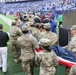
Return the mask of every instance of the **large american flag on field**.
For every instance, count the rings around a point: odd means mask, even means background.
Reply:
[[[59,63],[64,66],[66,66],[70,68],[74,65],[76,64],[76,58],[72,52],[66,49],[61,48],[63,47],[58,46],[54,46],[50,48],[55,52],[58,57]]]
[[[62,66],[66,66],[70,68],[74,65],[76,64],[76,58],[72,52],[68,50],[61,48],[63,47],[57,46],[53,46],[51,47],[50,47],[56,54],[58,58],[59,64],[64,65]],[[38,52],[43,52],[39,50]]]

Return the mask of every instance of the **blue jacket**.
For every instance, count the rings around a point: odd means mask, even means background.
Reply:
[[[55,33],[57,33],[56,30],[57,23],[52,19],[50,22],[50,30]]]

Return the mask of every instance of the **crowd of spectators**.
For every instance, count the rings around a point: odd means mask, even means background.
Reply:
[[[74,2],[76,1],[71,0],[73,1],[70,1],[66,2],[68,1],[63,2],[65,1],[53,0],[44,0],[42,1],[31,2],[19,3],[8,3],[10,4],[5,3],[1,4],[1,11],[2,13],[6,12],[10,13],[11,12],[21,12],[32,11],[37,12],[44,11],[42,12],[47,11],[53,10],[60,11],[64,11],[73,7],[74,11],[76,8],[74,7],[76,3]]]

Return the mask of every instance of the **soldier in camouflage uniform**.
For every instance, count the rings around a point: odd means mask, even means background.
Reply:
[[[44,27],[44,23],[41,23],[39,27],[40,32],[39,39],[40,40],[44,35],[45,31]]]
[[[26,17],[28,17],[30,22],[34,22],[34,17],[33,12],[28,12],[28,16]]]
[[[24,71],[25,73],[26,71],[26,75],[33,75],[34,59],[35,57],[35,51],[34,50],[39,48],[39,46],[36,40],[33,36],[29,34],[28,27],[29,26],[23,26],[22,29],[23,35],[18,38],[17,41],[17,42],[21,49],[21,55],[22,63],[22,67]]]
[[[36,27],[35,29],[34,24],[33,22],[30,22],[30,31],[33,36],[34,36],[34,31],[36,31]]]
[[[19,27],[24,23],[18,18],[20,17],[16,17],[15,20],[17,26]]]
[[[36,38],[38,42],[39,41],[39,37],[40,33],[39,26],[41,24],[37,23],[35,25],[36,29],[33,33],[33,34]]]
[[[43,25],[45,26],[44,27],[45,31],[42,36],[42,38],[47,38],[51,40],[49,41],[53,41],[51,45],[54,46],[52,45],[57,45],[58,39],[58,38],[57,34],[54,33],[50,31],[50,25],[51,24],[47,23]]]
[[[17,26],[16,27],[16,22],[12,22],[12,25],[9,30],[10,37],[10,41],[12,45],[12,52],[14,57],[14,61],[17,62],[18,62],[18,59],[20,55],[20,51],[18,50],[20,50],[16,43],[17,42],[17,38],[22,35],[22,33],[21,29]]]
[[[74,65],[70,70],[70,71],[69,75],[76,75],[76,65]]]
[[[70,28],[71,30],[72,37],[71,40],[68,44],[68,46],[66,46],[67,49],[73,52],[73,50],[76,46],[76,25],[74,25]],[[66,67],[66,75],[68,75],[70,70],[70,68]]]
[[[40,65],[40,74],[38,75],[56,75],[56,68],[58,65],[58,60],[56,55],[54,51],[53,51],[49,48],[52,44],[53,41],[49,41],[51,40],[47,38],[43,38],[41,39],[40,40],[40,44],[41,48],[43,51],[43,53],[39,55]]]
[[[75,57],[76,57],[76,47],[71,51],[73,52]]]
[[[71,30],[72,37],[71,40],[68,45],[68,50],[72,51],[75,47],[76,43],[76,25],[74,25],[70,28]]]
[[[26,18],[25,21],[24,27],[25,25],[29,27],[30,27],[30,23],[29,18]]]

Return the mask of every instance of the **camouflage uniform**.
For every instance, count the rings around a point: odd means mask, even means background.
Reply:
[[[35,36],[38,41],[39,41],[40,30],[36,28],[36,29],[33,33],[34,37]]]
[[[36,28],[34,27],[30,27],[31,34],[34,36],[34,31],[36,31]]]
[[[42,31],[39,36],[39,40],[44,37],[45,33],[45,31]]]
[[[50,39],[50,41],[54,41],[52,43],[52,45],[57,45],[58,40],[58,36],[54,33],[50,31],[49,32],[45,32],[45,33],[43,37],[46,38]]]
[[[71,40],[68,44],[68,45],[67,49],[73,52],[73,48],[74,50],[76,47],[76,35],[74,35],[71,39]],[[70,68],[66,67],[66,75],[68,75],[70,70]],[[76,25],[73,25],[70,29],[72,30],[70,31],[75,30],[76,30]]]
[[[34,31],[36,31],[36,27],[35,29],[34,24],[33,22],[30,22],[30,31],[33,36],[34,36]]]
[[[76,57],[76,45],[75,48],[71,51],[73,52],[75,57]]]
[[[57,45],[58,39],[58,38],[57,34],[54,33],[50,31],[45,31],[44,36],[43,34],[43,38],[47,38],[51,40],[49,41],[52,41],[52,44],[50,45]],[[50,25],[48,23],[44,25],[45,30],[46,28],[50,28]]]
[[[33,69],[34,65],[32,64],[34,64],[35,52],[34,50],[38,48],[39,48],[39,46],[37,42],[33,36],[27,33],[28,34],[24,34],[17,39],[17,42],[18,44],[21,48],[21,53],[22,65],[23,69],[26,73],[26,75],[33,75]],[[28,30],[28,26],[23,26],[22,31],[24,31]]]
[[[71,39],[71,40],[68,45],[68,50],[72,51],[76,46],[76,36],[73,36]]]
[[[16,26],[11,26],[9,30],[10,37],[10,41],[12,45],[12,51],[14,58],[18,58],[20,55],[20,50],[16,43],[17,43],[17,38],[22,35],[22,32],[20,28],[15,25]]]
[[[25,23],[24,26],[28,26],[29,29],[30,27],[30,22],[29,21]]]
[[[39,23],[36,23],[35,25],[36,29],[34,30],[32,34],[33,34],[33,35],[37,40],[38,42],[39,40],[40,30],[38,29],[39,27]]]
[[[42,54],[40,54],[39,59],[41,61],[40,66],[40,75],[55,75],[56,73],[56,67],[58,66],[58,62],[57,57],[54,51],[51,50],[49,53],[48,51],[44,49]],[[51,40],[44,38],[43,37],[40,41],[40,44],[43,46],[49,46],[53,43],[49,41]]]
[[[18,18],[14,18],[18,20],[15,21],[17,26],[19,27],[24,23]]]
[[[69,75],[76,75],[76,65],[74,65],[70,70],[70,71]]]

